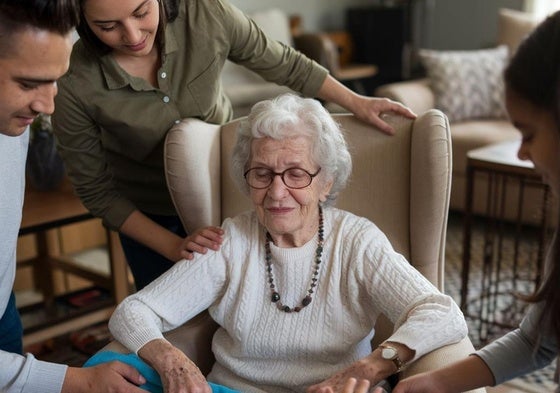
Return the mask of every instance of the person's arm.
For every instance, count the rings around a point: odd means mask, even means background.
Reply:
[[[491,369],[497,385],[508,380],[541,368],[551,363],[558,355],[558,347],[554,335],[544,330],[539,316],[543,310],[543,303],[531,305],[526,315],[521,322],[518,328],[495,340],[476,352],[476,353]]]
[[[115,187],[106,157],[107,153],[101,140],[100,127],[87,113],[84,105],[76,94],[70,76],[59,81],[60,92],[56,99],[57,110],[53,117],[53,129],[57,137],[58,150],[64,159],[66,170],[80,199],[92,214],[103,219],[104,225],[119,231],[141,243],[172,261],[194,258],[192,252],[204,253],[209,249],[215,250],[220,246],[222,230],[216,227],[202,228],[183,239],[164,228],[137,210],[133,202],[123,196]]]
[[[145,391],[136,386],[145,383],[145,379],[132,367],[119,362],[114,362],[91,368],[78,368],[39,360],[30,354],[24,356],[17,354],[0,351],[0,391],[7,393],[34,393],[38,392],[49,393],[100,393],[112,391],[117,391],[125,393],[141,393]]]
[[[399,254],[394,251],[385,235],[369,221],[363,219],[360,223],[355,225],[356,231],[350,239],[354,240],[346,246],[353,251],[348,257],[353,261],[359,261],[352,264],[352,273],[356,278],[356,286],[361,288],[369,296],[363,296],[362,307],[370,317],[382,313],[395,324],[396,330],[385,342],[396,348],[402,362],[406,364],[439,347],[456,342],[465,337],[467,333],[466,323],[458,307],[452,298],[441,293]],[[371,354],[364,358],[310,390],[314,393],[322,393],[328,385],[338,392],[342,391],[342,385],[349,378],[369,379],[370,383],[374,384],[398,371],[394,363],[381,358],[381,350],[377,347]]]
[[[471,356],[445,367],[432,371],[416,375],[400,381],[393,391],[393,393],[453,393],[466,391],[481,387],[494,385],[494,378],[492,373],[484,361],[475,355]],[[375,390],[374,393],[380,393]]]
[[[400,103],[384,98],[369,97],[357,94],[345,86],[330,75],[328,75],[325,79],[317,95],[322,100],[335,103],[355,114],[358,118],[375,126],[387,134],[394,134],[393,128],[382,119],[381,115],[390,112],[410,118],[415,118],[416,116],[411,110]]]
[[[218,227],[209,227],[201,228],[190,234],[184,239],[156,223],[136,209],[125,221],[119,231],[152,249],[172,261],[177,261],[183,258],[189,260],[193,259],[193,252],[204,254],[209,250],[217,251],[222,243],[224,231]]]
[[[193,391],[205,393],[210,393],[211,389],[198,367],[181,351],[175,347],[165,339],[156,339],[147,343],[138,351],[138,355],[154,368],[161,377],[163,388],[166,393],[182,392],[185,387],[187,392]]]
[[[223,2],[223,12],[224,25],[228,27],[231,43],[229,59],[249,68],[260,75],[265,79],[288,87],[309,97],[317,97],[325,101],[335,103],[352,112],[359,118],[377,127],[382,131],[389,134],[393,134],[393,129],[379,117],[382,113],[393,112],[413,119],[417,116],[402,104],[383,98],[368,97],[357,94],[329,75],[326,69],[293,48],[281,43],[268,39],[264,33],[256,26],[252,24],[249,18],[236,8]]]
[[[358,383],[355,385],[350,384],[358,391],[363,384],[374,385],[394,374],[398,371],[396,365],[390,360],[383,359],[381,355],[381,349],[379,346],[368,356],[355,362],[345,369],[337,373],[326,380],[318,384],[310,386],[306,392],[311,393],[342,392],[347,391],[350,379],[355,379]],[[405,345],[395,342],[386,342],[397,350],[399,357],[403,363],[406,363],[414,357],[414,350],[412,350]]]

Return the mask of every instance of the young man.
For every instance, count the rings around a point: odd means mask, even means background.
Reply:
[[[92,368],[76,368],[40,361],[30,354],[22,355],[22,330],[12,291],[16,265],[16,248],[18,232],[21,220],[25,181],[24,172],[29,134],[25,130],[39,113],[51,114],[54,109],[54,97],[57,93],[56,80],[67,71],[72,46],[71,31],[78,21],[78,0],[0,0],[0,258],[0,392],[91,392],[114,391],[136,393],[144,392],[135,385],[143,384],[144,380],[136,370],[126,365],[116,362]]]

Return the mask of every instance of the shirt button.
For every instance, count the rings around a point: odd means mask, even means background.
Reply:
[[[171,100],[170,99],[168,96],[164,96],[163,98],[163,102],[166,103],[167,103]]]
[[[162,79],[165,79],[167,75],[166,72],[162,72],[160,76],[161,76]]]

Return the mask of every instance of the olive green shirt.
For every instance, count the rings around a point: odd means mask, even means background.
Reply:
[[[186,117],[198,118],[208,122],[221,124],[231,119],[232,109],[220,83],[220,74],[227,58],[248,67],[270,81],[286,86],[307,96],[316,95],[327,75],[326,70],[290,47],[276,41],[268,40],[255,23],[225,0],[183,0],[176,20],[166,26],[162,63],[157,73],[157,88],[140,78],[130,76],[116,62],[110,53],[99,57],[80,41],[74,45],[69,70],[58,82],[59,92],[55,100],[56,109],[52,119],[59,150],[65,162],[67,172],[79,197],[92,214],[102,218],[105,225],[117,230],[135,209],[154,214],[176,215],[165,181],[163,157],[163,148],[166,132],[177,122]]]

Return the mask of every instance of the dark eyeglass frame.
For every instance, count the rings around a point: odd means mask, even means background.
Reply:
[[[256,189],[265,189],[269,187],[273,183],[275,176],[280,176],[284,185],[291,189],[302,189],[307,187],[311,184],[313,180],[320,172],[322,168],[320,166],[315,173],[311,173],[304,169],[299,167],[293,167],[285,169],[283,172],[275,172],[268,168],[262,167],[253,167],[244,172],[244,177],[249,187]],[[309,183],[304,186],[298,187],[293,187],[288,185],[284,179],[284,175],[289,171],[295,169],[300,170],[306,173],[309,177]],[[270,182],[266,186],[260,187],[256,187],[250,184],[248,180],[248,173],[254,170],[267,170],[270,174]]]

